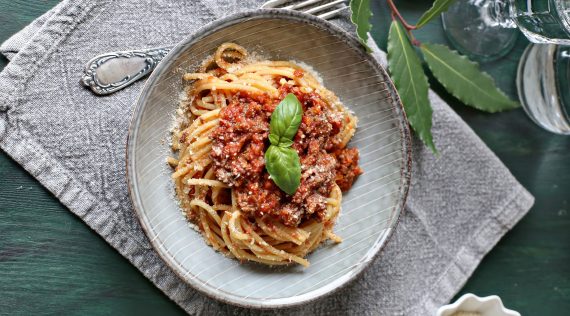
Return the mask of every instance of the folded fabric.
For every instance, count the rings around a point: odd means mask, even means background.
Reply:
[[[434,109],[433,132],[440,154],[438,159],[418,141],[414,141],[412,184],[406,208],[393,237],[381,255],[358,279],[334,294],[310,304],[290,309],[258,312],[213,301],[197,292],[178,278],[163,262],[152,248],[134,215],[128,195],[125,172],[125,144],[132,107],[143,83],[139,82],[110,96],[98,97],[77,83],[86,61],[94,56],[106,52],[174,44],[208,22],[237,11],[259,7],[262,1],[223,0],[177,1],[125,0],[121,1],[65,0],[2,45],[0,51],[12,60],[0,75],[0,147],[34,176],[73,212],[80,217],[124,256],[167,295],[190,314],[222,314],[228,312],[239,314],[329,314],[432,315],[439,306],[447,302],[459,291],[482,259],[505,233],[530,209],[534,199],[514,178],[509,171],[450,107],[431,91],[430,96]],[[385,55],[371,42],[375,56],[385,65]],[[352,27],[345,16],[334,21],[347,29]]]

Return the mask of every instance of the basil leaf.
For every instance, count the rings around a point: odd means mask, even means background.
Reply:
[[[286,140],[292,141],[298,129],[302,119],[303,111],[301,104],[295,95],[290,92],[279,104],[271,115],[270,128],[270,134],[269,138],[271,143],[276,146],[281,146],[286,147],[291,145],[284,144],[291,143]],[[272,137],[271,135],[277,135]]]
[[[274,134],[269,134],[269,139],[271,144],[277,146],[278,146],[280,141],[280,137],[278,135]]]
[[[285,147],[283,148],[290,147],[291,147],[293,143],[293,141],[289,139],[283,138],[281,138],[281,139],[278,146],[281,147]]]
[[[275,184],[282,190],[288,194],[293,196],[300,184],[301,172],[301,166],[298,154],[294,149],[270,145],[265,154],[265,158],[266,168]]]

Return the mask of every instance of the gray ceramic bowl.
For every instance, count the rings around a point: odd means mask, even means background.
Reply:
[[[209,24],[176,46],[160,64],[147,81],[137,102],[129,135],[127,153],[129,186],[134,207],[142,226],[159,255],[180,277],[202,293],[225,302],[247,307],[270,308],[297,305],[321,297],[347,283],[367,267],[385,244],[392,233],[403,209],[409,185],[411,162],[411,148],[409,131],[403,110],[391,81],[384,70],[362,47],[359,42],[338,27],[314,17],[293,11],[257,10],[227,17]],[[336,94],[359,118],[359,126],[350,146],[359,147],[361,154],[361,166],[364,171],[350,191],[343,197],[342,212],[334,231],[345,240],[341,244],[322,246],[309,256],[310,267],[293,266],[282,268],[273,268],[251,263],[242,263],[225,257],[205,244],[200,234],[189,227],[174,198],[173,186],[165,159],[171,153],[168,145],[169,133],[180,94],[183,89],[182,74],[193,70],[222,43],[229,41],[235,42],[252,51],[259,51],[273,60],[298,60],[310,65],[323,77],[325,86]]]

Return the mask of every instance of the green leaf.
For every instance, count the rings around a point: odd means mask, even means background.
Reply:
[[[439,82],[454,96],[464,103],[477,109],[489,112],[496,112],[515,108],[520,105],[516,102],[511,100],[501,91],[495,86],[494,81],[491,76],[481,71],[476,63],[443,45],[435,44],[422,44],[421,49],[427,63],[430,69]]]
[[[442,13],[446,11],[447,11],[450,6],[456,0],[435,0],[431,8],[422,15],[418,21],[416,25],[417,29],[422,27],[434,18],[438,16]]]
[[[351,19],[352,23],[356,25],[356,32],[359,39],[363,45],[364,45],[368,52],[371,52],[371,50],[367,45],[368,33],[371,30],[372,26],[369,21],[372,14],[370,7],[370,0],[350,0],[351,15]]]
[[[429,84],[423,70],[421,62],[415,50],[412,46],[402,25],[397,21],[393,21],[389,30],[388,45],[388,64],[391,76],[398,91],[410,124],[420,139],[435,153],[437,153],[433,140],[431,132],[432,122],[432,110],[428,95]]]
[[[301,166],[298,154],[294,149],[270,145],[265,155],[266,168],[275,184],[282,190],[292,196],[296,191],[300,184],[301,172]]]
[[[301,122],[303,113],[302,105],[294,94],[289,93],[278,105],[271,116],[269,140],[271,144],[265,153],[265,160],[266,168],[274,182],[280,189],[290,195],[294,194],[300,184],[301,172],[301,167],[299,157],[297,153],[294,149],[289,148],[292,144]]]
[[[293,140],[287,139],[285,138],[281,138],[280,142],[278,144],[279,147],[291,147],[293,143]]]
[[[277,146],[279,145],[280,141],[280,137],[278,135],[274,134],[269,134],[269,139],[271,144]]]
[[[289,93],[278,105],[271,116],[269,141],[274,145],[286,147],[291,146],[292,142],[301,122],[303,112],[302,105],[294,94]]]

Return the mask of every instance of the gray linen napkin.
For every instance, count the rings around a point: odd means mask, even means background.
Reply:
[[[2,45],[0,49],[11,61],[0,75],[0,147],[34,176],[71,210],[104,238],[167,295],[189,313],[225,314],[248,314],[253,311],[216,302],[196,292],[177,277],[157,256],[135,218],[128,195],[125,174],[125,143],[132,106],[142,85],[142,81],[112,96],[98,97],[79,85],[78,79],[86,61],[102,52],[159,46],[176,43],[204,24],[229,13],[259,6],[262,1],[214,0],[184,1],[124,0],[120,1],[66,0]],[[261,314],[323,314],[432,315],[439,306],[447,302],[458,292],[482,259],[505,233],[514,226],[533,204],[533,198],[513,177],[507,169],[462,120],[434,93],[430,92],[434,113],[434,137],[442,156],[435,158],[418,140],[414,142],[412,185],[405,212],[393,237],[382,254],[361,277],[337,293],[302,307],[277,311],[266,311]],[[384,55],[374,44],[376,57],[385,64]],[[335,22],[349,27],[346,17]]]

